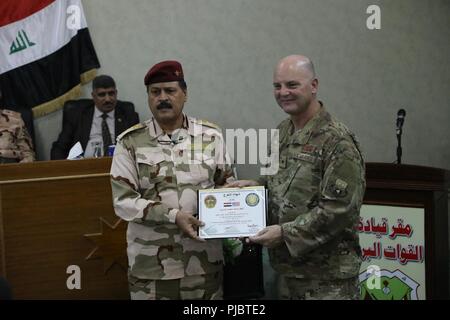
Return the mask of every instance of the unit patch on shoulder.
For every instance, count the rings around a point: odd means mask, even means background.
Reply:
[[[347,188],[348,186],[347,182],[344,181],[340,179],[337,179],[335,183],[328,186],[328,191],[336,197],[340,197],[341,198],[346,196],[348,192]]]

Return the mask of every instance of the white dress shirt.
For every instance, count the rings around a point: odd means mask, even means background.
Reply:
[[[103,112],[96,107],[95,108],[89,139],[84,153],[84,158],[89,158],[94,156],[94,146],[96,143],[100,143],[101,154],[103,157],[103,146],[102,127],[102,123],[103,119],[102,118]],[[107,113],[108,117],[107,116],[106,120],[110,133],[112,142],[116,141],[115,140],[115,125],[114,110]]]

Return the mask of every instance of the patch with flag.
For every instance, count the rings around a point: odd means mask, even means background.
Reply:
[[[1,0],[0,5],[0,86],[2,90],[4,107],[14,110],[25,108],[32,109],[35,117],[41,116],[59,109],[67,100],[79,97],[81,90],[81,85],[90,81],[96,76],[96,70],[100,65],[87,26],[81,0]]]
[[[225,207],[233,207],[240,206],[240,202],[236,201],[232,202],[224,202],[223,205]]]

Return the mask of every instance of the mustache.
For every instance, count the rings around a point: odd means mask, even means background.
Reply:
[[[166,101],[162,101],[161,103],[157,105],[157,110],[168,109],[172,109],[172,105],[168,102]]]

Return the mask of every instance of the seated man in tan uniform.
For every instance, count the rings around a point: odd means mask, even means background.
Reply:
[[[20,113],[11,110],[3,109],[1,101],[2,101],[2,94],[0,89],[0,164],[5,163],[30,162],[35,161],[35,154],[33,150],[32,140],[23,121]]]

